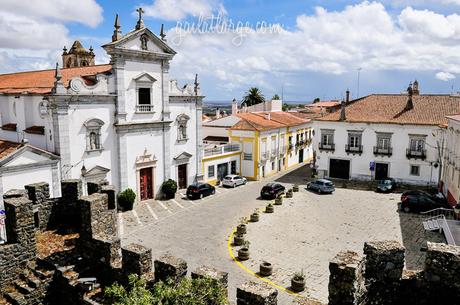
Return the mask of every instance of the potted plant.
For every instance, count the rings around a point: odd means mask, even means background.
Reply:
[[[240,261],[244,261],[249,259],[250,255],[249,248],[250,242],[246,240],[246,241],[243,242],[243,247],[238,250],[238,258]]]
[[[259,274],[262,276],[268,276],[272,275],[273,267],[271,263],[267,262],[264,261],[264,262],[260,264]]]
[[[271,203],[267,205],[265,211],[267,213],[274,213],[274,207]]]
[[[244,244],[244,235],[240,234],[236,234],[234,235],[233,244],[236,246],[240,246]]]
[[[174,180],[170,179],[169,179],[162,184],[161,190],[164,196],[164,198],[168,200],[171,199],[175,198],[175,195],[177,191],[177,184]]]
[[[258,222],[259,220],[259,214],[257,210],[255,210],[254,213],[251,214],[250,219],[251,222]]]
[[[305,275],[302,268],[302,271],[300,272],[295,273],[291,280],[291,290],[295,292],[300,292],[304,290],[305,288]]]
[[[286,198],[292,198],[293,196],[293,190],[291,189],[289,189],[286,194]]]
[[[246,225],[247,223],[247,219],[244,217],[240,219],[240,223],[237,227],[237,233],[242,235],[247,233],[247,229]]]
[[[118,205],[118,209],[122,211],[126,211],[131,210],[133,209],[133,205],[136,197],[136,195],[132,189],[128,188],[123,191],[119,193],[117,197]]]
[[[299,185],[295,184],[294,184],[292,189],[294,193],[295,192],[299,192]]]
[[[275,205],[282,205],[283,201],[283,197],[281,195],[275,198]]]

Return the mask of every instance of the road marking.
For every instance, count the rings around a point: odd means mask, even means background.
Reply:
[[[148,205],[150,204],[146,204],[146,206],[150,213],[155,219],[156,220],[158,220],[158,216],[154,213],[153,209]]]
[[[123,213],[118,213],[119,233],[120,238],[122,235],[123,237],[124,232],[123,219]]]
[[[228,252],[230,256],[236,264],[246,272],[249,274],[254,276],[260,280],[265,282],[273,287],[282,291],[298,297],[304,297],[301,295],[296,293],[265,278],[260,276],[246,267],[234,256],[233,252],[232,243],[233,237],[236,231],[234,228],[228,239],[227,245],[228,249]]]
[[[141,222],[139,217],[136,211],[134,210],[132,210],[133,215],[140,226],[141,224],[142,226],[142,222]]]
[[[184,206],[183,206],[178,202],[174,199],[169,200],[171,201],[181,208],[184,209]]]
[[[168,210],[168,208],[160,201],[158,201],[159,204],[163,209]]]

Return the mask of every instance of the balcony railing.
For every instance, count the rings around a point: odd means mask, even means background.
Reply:
[[[420,159],[425,160],[426,158],[426,149],[415,150],[410,148],[409,147],[406,151],[406,154],[407,158],[412,159]]]
[[[385,148],[383,147],[374,146],[373,151],[375,156],[376,155],[387,156],[391,156],[392,154],[392,148],[390,147]]]
[[[284,155],[286,151],[287,146],[286,148],[286,146],[282,146],[279,151],[279,155],[281,156],[285,156]]]
[[[279,154],[277,149],[275,149],[271,151],[270,157],[272,160],[276,158],[278,155]]]
[[[361,145],[356,146],[348,145],[349,144],[345,145],[345,151],[348,153],[356,153],[361,154],[363,151],[363,146]]]
[[[268,158],[268,152],[262,152],[261,155],[261,160],[267,160]]]
[[[288,146],[288,150],[291,151],[293,148],[293,144],[290,143]]]
[[[242,149],[241,148],[239,144],[226,144],[228,145],[223,145],[211,148],[208,148],[204,149],[204,157],[214,156],[221,155],[234,152],[238,152]]]
[[[136,111],[139,113],[149,113],[153,112],[154,106],[152,105],[137,105],[136,107]]]
[[[319,150],[326,151],[335,151],[335,144],[331,143],[332,144],[328,144],[320,142],[318,148],[319,146]]]
[[[243,156],[243,160],[250,161],[252,161],[253,160],[252,153],[244,153]]]

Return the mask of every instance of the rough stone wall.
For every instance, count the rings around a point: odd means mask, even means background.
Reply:
[[[427,242],[427,252],[424,270],[404,270],[404,264],[405,248],[396,241],[365,242],[364,250],[365,258],[361,259],[355,254],[345,252],[341,253],[330,263],[329,304],[377,304],[381,305],[406,304],[422,305],[437,304],[458,304],[460,299],[460,247]],[[362,295],[356,293],[364,280],[366,289],[362,291]],[[360,266],[364,265],[364,269]]]
[[[47,229],[50,223],[50,220],[54,204],[54,200],[50,200],[49,185],[43,182],[27,185],[25,187],[29,199],[33,202],[34,208],[38,213],[38,228],[43,231]]]
[[[18,273],[22,271],[28,262],[36,258],[36,245],[33,212],[33,205],[31,201],[25,197],[6,198],[4,204],[7,217],[6,220],[6,227],[8,243],[0,246],[0,291],[5,287],[11,284],[14,280],[18,278]]]

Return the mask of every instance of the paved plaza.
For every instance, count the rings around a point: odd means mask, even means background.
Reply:
[[[307,191],[304,184],[292,199],[285,199],[283,206],[275,206],[275,214],[262,213],[259,223],[249,223],[247,238],[250,242],[251,259],[242,263],[250,270],[257,273],[259,264],[264,261],[274,264],[274,274],[267,279],[283,287],[289,287],[291,275],[303,269],[307,278],[307,290],[301,294],[323,302],[327,302],[328,264],[331,258],[341,250],[354,250],[361,254],[365,240],[400,240],[407,249],[407,269],[415,269],[423,265],[424,255],[420,250],[427,240],[438,242],[443,241],[441,234],[424,232],[418,215],[399,213],[396,208],[401,194],[378,194],[373,192],[339,189],[332,195],[319,195]],[[258,281],[254,276],[246,272],[233,261],[228,252],[227,239],[241,217],[248,216],[257,208],[263,208],[269,202],[258,199],[260,189],[267,181],[262,182],[251,182],[245,186],[234,189],[217,188],[217,195],[202,200],[189,201],[181,193],[173,200],[163,202],[155,201],[137,206],[134,210],[119,215],[120,232],[123,244],[136,242],[152,248],[154,259],[166,253],[183,258],[188,262],[190,271],[201,265],[208,265],[229,273],[229,297],[234,300],[236,293],[236,286],[248,280]],[[306,183],[300,174],[302,168],[284,177],[274,176],[272,180]],[[293,296],[280,291],[279,304],[291,304]],[[233,250],[236,256],[237,246]]]

